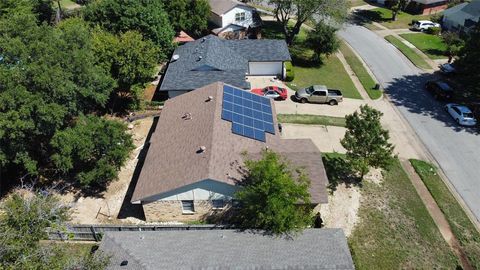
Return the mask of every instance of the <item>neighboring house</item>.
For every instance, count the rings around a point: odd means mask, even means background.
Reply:
[[[291,60],[288,47],[284,40],[225,40],[213,35],[205,37],[178,47],[175,51],[164,75],[159,91],[167,91],[170,98],[177,96],[217,81],[221,81],[245,89],[249,89],[250,85],[246,80],[246,76],[276,76],[279,78],[284,78],[286,72],[284,62]]]
[[[219,37],[238,38],[244,38],[248,30],[251,30],[257,28],[261,25],[261,19],[256,12],[255,8],[236,0],[208,0],[211,8],[210,21],[216,28],[211,31]]]
[[[448,31],[463,32],[468,33],[480,20],[480,0],[474,0],[471,2],[466,2],[445,10],[443,14],[442,27],[443,29]]]
[[[111,257],[107,270],[142,269],[148,270],[167,269],[173,270],[208,269],[235,269],[239,270],[264,269],[315,269],[319,270],[334,269],[351,270],[355,269],[347,241],[342,229],[307,229],[290,237],[281,237],[249,232],[241,232],[234,230],[161,231],[135,232],[128,231],[120,232],[106,232],[99,247],[100,251]]]
[[[310,189],[312,207],[328,201],[326,188],[328,180],[319,150],[310,139],[282,139],[279,133],[273,100],[218,82],[166,101],[154,133],[151,138],[149,148],[131,200],[133,204],[142,204],[147,221],[184,221],[201,220],[229,209],[237,203],[231,199],[239,188],[238,183],[243,180],[242,167],[246,152],[250,158],[257,159],[263,149],[270,149],[288,159],[292,164],[303,167],[311,180]]]
[[[418,14],[427,15],[436,13],[440,12],[444,10],[448,7],[448,0],[411,0],[408,4],[406,8],[406,11],[413,14]]]
[[[180,31],[179,34],[178,32],[174,38],[174,43],[181,44],[183,44],[189,42],[194,41],[194,39],[186,33],[184,31]]]

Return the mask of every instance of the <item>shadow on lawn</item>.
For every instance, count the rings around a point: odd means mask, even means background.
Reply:
[[[355,10],[349,17],[349,22],[353,24],[356,24],[362,26],[375,22],[379,23],[391,21],[391,19],[389,18],[383,18],[381,12],[372,10]]]

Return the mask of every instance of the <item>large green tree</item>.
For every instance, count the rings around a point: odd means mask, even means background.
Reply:
[[[173,1],[167,0],[163,0],[165,7],[165,11],[168,13],[170,21],[173,27],[176,32],[185,31],[193,34],[198,35],[202,32],[207,29],[210,12],[210,8],[209,4],[207,0],[179,0]]]
[[[380,120],[383,113],[367,105],[361,105],[360,111],[346,116],[346,126],[347,130],[344,137],[341,141],[342,146],[347,150],[346,157],[353,169],[359,174],[360,180],[368,173],[370,167],[387,169],[393,159],[392,155],[394,147],[389,141],[389,132],[382,127]]]
[[[337,51],[340,47],[340,43],[336,35],[336,28],[326,24],[323,22],[319,22],[312,31],[309,32],[307,38],[306,43],[314,52],[313,58],[314,57],[316,61],[320,62],[322,54],[329,55]]]
[[[99,0],[87,5],[85,12],[85,19],[96,24],[113,33],[119,33],[126,32],[130,30],[134,30],[139,32],[146,38],[150,39],[161,49],[158,55],[158,60],[165,60],[169,52],[173,47],[173,38],[175,34],[172,24],[169,20],[168,15],[164,10],[164,6],[161,0]]]
[[[470,32],[465,43],[465,45],[460,51],[459,58],[456,62],[456,65],[459,70],[459,75],[462,79],[462,83],[465,85],[464,89],[468,92],[477,96],[480,97],[480,61],[479,63],[480,55],[480,51],[479,47],[480,41],[480,23],[477,23],[476,27]]]
[[[246,160],[245,165],[247,172],[246,176],[242,183],[242,188],[235,194],[235,198],[241,202],[241,206],[238,213],[235,216],[235,220],[238,226],[245,229],[261,229],[271,233],[277,234],[288,233],[294,231],[298,231],[306,227],[312,223],[309,188],[310,182],[307,175],[300,169],[294,169],[284,160],[278,154],[265,149],[260,160]]]
[[[89,254],[68,254],[58,245],[51,243],[48,245],[40,244],[41,240],[47,239],[46,229],[49,228],[62,230],[65,226],[64,222],[68,221],[70,217],[69,207],[61,203],[58,198],[52,195],[47,191],[38,192],[34,193],[28,190],[18,190],[2,201],[0,205],[0,269],[38,269],[42,270],[79,269],[85,270],[89,269],[96,270],[104,269],[108,263],[108,258],[100,254],[94,256]]]
[[[77,119],[73,127],[57,132],[52,139],[51,143],[54,153],[52,156],[52,160],[58,170],[64,173],[70,173],[83,186],[102,186],[117,176],[117,172],[127,159],[130,151],[133,147],[133,143],[130,135],[126,133],[126,127],[123,123],[111,120],[103,119],[92,115],[90,116],[82,116]]]
[[[309,20],[316,21],[340,22],[347,17],[348,5],[347,0],[269,0],[269,3],[274,6],[274,12],[277,19],[282,24],[282,28],[287,44],[291,45],[294,41],[295,38],[299,33],[303,24]]]
[[[35,16],[39,23],[45,22],[50,23],[54,15],[55,11],[53,7],[53,0],[2,0],[0,3],[0,16],[7,15],[13,13],[21,13],[32,14]]]

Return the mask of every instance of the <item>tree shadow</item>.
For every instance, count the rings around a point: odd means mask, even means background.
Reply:
[[[362,26],[363,26],[370,23],[375,22],[379,23],[391,21],[391,19],[382,17],[382,13],[378,11],[370,10],[356,10],[349,16],[348,20],[350,23],[355,24]]]
[[[473,98],[467,96],[462,87],[454,87],[455,93],[453,101],[445,101],[435,100],[431,94],[423,88],[425,84],[428,80],[435,80],[440,79],[451,83],[451,79],[443,77],[438,74],[433,74],[423,73],[418,75],[409,75],[395,79],[386,86],[385,90],[392,103],[398,107],[402,107],[415,114],[426,116],[439,121],[446,126],[457,132],[463,131],[477,135],[479,135],[480,131],[478,127],[464,127],[459,125],[445,110],[445,104],[450,103],[455,103],[464,104],[470,107],[474,112],[476,118],[479,118],[480,109]]]
[[[336,190],[338,185],[343,183],[348,188],[352,186],[360,186],[361,188],[362,184],[343,155],[337,154],[339,155],[326,155],[322,156],[322,158],[329,181],[328,188],[332,195]]]
[[[128,188],[123,201],[119,212],[117,218],[120,219],[124,219],[129,217],[133,217],[138,219],[145,220],[145,216],[143,210],[142,204],[132,204],[131,201],[133,193],[137,183],[147,155],[150,145],[150,140],[152,136],[156,129],[160,117],[155,117],[151,127],[147,136],[145,142],[144,146],[138,156],[138,161]]]
[[[448,54],[444,51],[437,49],[426,49],[425,52],[427,54],[432,55],[445,56],[445,58],[447,57],[446,54]]]

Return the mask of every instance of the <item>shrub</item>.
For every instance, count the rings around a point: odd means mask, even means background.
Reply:
[[[439,27],[431,27],[427,29],[426,32],[427,33],[433,35],[439,35],[441,31],[441,28]]]
[[[290,61],[285,63],[286,71],[286,76],[285,80],[289,82],[293,81],[295,77],[295,75],[293,67],[291,62]]]
[[[442,20],[443,15],[440,13],[434,13],[436,14],[432,14],[430,18],[431,21],[436,23],[440,23]]]

